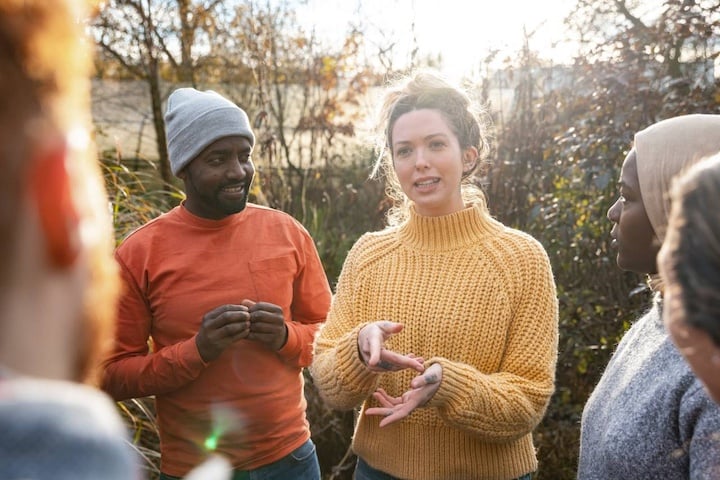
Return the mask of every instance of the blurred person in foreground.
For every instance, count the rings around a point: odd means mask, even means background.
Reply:
[[[652,306],[624,335],[585,407],[582,417],[578,480],[653,480],[720,479],[720,407],[711,400],[672,342],[662,322],[665,286],[658,274],[657,256],[666,234],[670,210],[669,191],[674,177],[704,157],[720,149],[720,115],[693,114],[663,120],[637,133],[634,144],[622,165],[619,198],[608,211],[607,216],[612,223],[612,244],[617,250],[617,266],[622,269],[649,276],[649,284],[655,295]]]
[[[715,401],[720,403],[720,153],[695,164],[688,172],[677,179],[671,191],[671,211],[667,234],[659,255],[659,270],[665,284],[663,317],[667,328],[674,342]]]
[[[313,240],[300,223],[285,213],[247,202],[255,170],[251,156],[255,141],[246,112],[216,92],[180,87],[169,96],[165,118],[171,171],[184,182],[186,197],[180,205],[133,231],[115,251],[125,289],[119,304],[115,349],[106,359],[103,386],[116,400],[155,395],[160,436],[162,480],[180,477],[214,451],[228,458],[235,470],[233,478],[298,479],[318,480],[320,473],[315,447],[310,437],[303,386],[303,368],[311,363],[314,334],[326,317],[330,302],[330,288]]]
[[[117,270],[112,258],[113,240],[105,190],[90,139],[89,50],[81,30],[87,7],[81,0],[1,0],[0,5],[0,179],[0,479],[32,479],[75,480],[96,479],[131,480],[139,478],[139,464],[114,403],[104,393],[86,383],[95,383],[94,368],[109,339],[118,291]]]
[[[382,231],[366,233],[356,242],[346,258],[326,325],[318,336],[311,374],[324,399],[334,408],[347,410],[361,407],[352,444],[358,457],[355,480],[530,479],[538,464],[531,434],[543,417],[554,386],[557,351],[558,310],[554,280],[547,254],[538,241],[491,218],[482,191],[469,180],[488,152],[487,132],[469,95],[432,71],[420,71],[388,88],[381,111],[382,151],[376,167],[382,168],[396,204],[389,216],[389,226]]]

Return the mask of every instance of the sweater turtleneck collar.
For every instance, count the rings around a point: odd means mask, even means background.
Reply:
[[[177,207],[181,218],[189,224],[195,227],[207,229],[218,229],[226,226],[238,221],[244,217],[243,213],[246,213],[247,207],[242,211],[235,214],[228,215],[222,219],[216,220],[200,217],[190,212],[185,206],[183,201],[183,203]]]
[[[419,215],[411,206],[409,219],[399,227],[399,237],[403,243],[414,248],[431,251],[445,251],[459,249],[469,245],[476,244],[480,239],[500,232],[503,228],[502,224],[492,218],[485,207],[480,204],[475,204],[462,210],[447,215],[431,217]]]

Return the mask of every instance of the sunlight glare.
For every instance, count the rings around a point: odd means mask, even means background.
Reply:
[[[572,0],[519,0],[512,2],[468,2],[464,0],[446,0],[441,3],[431,0],[358,0],[355,7],[326,0],[309,0],[307,5],[298,9],[298,20],[307,28],[312,28],[321,37],[337,41],[347,30],[341,26],[360,22],[363,27],[371,58],[379,46],[395,44],[395,66],[409,62],[411,53],[417,47],[419,57],[441,57],[444,72],[448,77],[457,78],[477,72],[492,50],[504,52],[499,57],[503,59],[516,54],[523,47],[525,32],[530,36],[530,47],[543,57],[558,63],[571,60],[570,48],[558,42],[563,36],[563,19],[572,6]]]

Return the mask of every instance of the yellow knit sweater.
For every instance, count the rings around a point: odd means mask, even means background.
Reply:
[[[543,416],[554,387],[558,327],[556,290],[549,262],[543,247],[529,235],[506,227],[491,218],[482,204],[446,216],[422,217],[413,212],[409,221],[401,226],[363,235],[348,253],[327,321],[317,337],[311,373],[325,401],[333,408],[348,410],[362,405],[353,440],[354,451],[373,467],[402,479],[427,480],[512,479],[538,469],[531,433]],[[404,324],[404,330],[387,341],[387,348],[424,357],[427,366],[439,362],[443,368],[443,382],[429,403],[399,422],[380,428],[379,417],[363,415],[365,408],[378,405],[371,395],[379,386],[395,397],[406,391],[416,372],[374,373],[365,368],[358,354],[357,333],[365,324],[378,320],[390,320]]]

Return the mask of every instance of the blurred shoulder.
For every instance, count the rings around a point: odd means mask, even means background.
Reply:
[[[20,378],[0,381],[0,440],[0,478],[39,478],[78,479],[93,478],[130,479],[137,478],[138,462],[115,404],[106,394],[94,388],[69,382]]]
[[[0,410],[7,414],[7,409],[13,406],[20,412],[28,412],[41,418],[63,420],[55,415],[63,413],[72,414],[73,418],[68,418],[68,427],[92,426],[94,432],[101,434],[114,434],[125,431],[115,403],[103,392],[92,387],[71,382],[28,378],[21,377],[3,381],[0,385]]]

